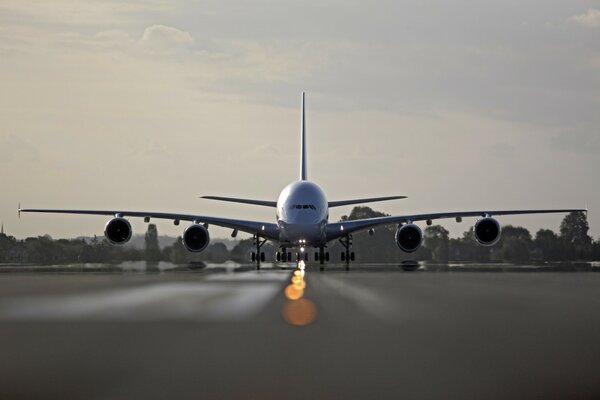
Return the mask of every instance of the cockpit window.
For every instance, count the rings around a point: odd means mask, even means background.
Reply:
[[[317,210],[316,206],[312,204],[305,204],[299,205],[301,204],[295,204],[297,205],[292,205],[291,204],[290,209],[308,209]]]

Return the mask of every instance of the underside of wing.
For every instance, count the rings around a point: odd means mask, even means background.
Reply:
[[[247,204],[264,206],[271,207],[277,207],[277,201],[269,201],[249,199],[235,198],[230,197],[214,196],[200,196],[204,199],[216,200],[220,201],[231,202]]]
[[[106,210],[73,210],[51,209],[37,209],[27,208],[25,209],[19,209],[19,213],[45,213],[68,214],[93,215],[99,215],[110,216],[119,218],[134,217],[144,218],[147,222],[152,218],[172,220],[177,224],[181,221],[187,221],[194,222],[198,224],[210,224],[252,234],[258,234],[263,237],[274,240],[278,240],[279,236],[279,230],[276,224],[257,221],[251,221],[225,218],[186,214],[144,211]]]
[[[403,199],[408,198],[405,196],[387,196],[385,197],[378,197],[368,198],[354,199],[334,201],[329,201],[328,204],[329,208],[342,206],[368,203],[386,201],[392,200]]]

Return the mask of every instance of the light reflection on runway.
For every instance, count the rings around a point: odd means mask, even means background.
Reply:
[[[295,326],[305,326],[314,322],[317,314],[317,309],[314,303],[305,297],[306,285],[304,278],[306,271],[305,261],[299,261],[297,266],[292,275],[291,282],[285,289],[284,293],[287,300],[283,307],[282,312],[283,317],[286,322]]]

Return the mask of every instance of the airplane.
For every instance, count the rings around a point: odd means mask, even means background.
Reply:
[[[105,224],[104,235],[111,244],[122,245],[128,242],[132,235],[132,228],[126,217],[142,217],[147,224],[151,218],[172,220],[176,226],[182,221],[192,222],[183,232],[182,243],[189,252],[203,252],[210,242],[209,225],[231,228],[233,238],[240,231],[253,235],[255,249],[251,257],[258,270],[266,256],[260,249],[269,240],[277,243],[276,261],[281,262],[293,262],[291,249],[298,249],[295,261],[309,261],[309,249],[315,248],[315,262],[319,262],[322,270],[329,259],[328,244],[337,240],[345,247],[340,257],[348,269],[351,261],[355,261],[355,254],[352,250],[352,234],[361,231],[367,231],[372,235],[376,226],[398,224],[395,236],[396,245],[404,252],[412,253],[419,249],[423,241],[423,232],[415,222],[425,221],[428,226],[436,219],[454,219],[460,223],[464,217],[479,217],[474,226],[474,238],[480,245],[491,246],[499,241],[501,233],[501,225],[493,216],[527,214],[587,212],[587,209],[492,210],[445,212],[390,216],[333,222],[329,222],[329,209],[342,206],[403,199],[407,196],[391,196],[329,201],[324,192],[317,184],[308,180],[307,166],[305,95],[302,91],[301,102],[300,156],[299,180],[289,184],[281,191],[277,201],[272,201],[216,196],[201,196],[206,199],[276,208],[276,222],[263,222],[198,215],[163,212],[115,210],[76,210],[21,208],[20,203],[18,213],[47,213],[104,215],[113,217]]]

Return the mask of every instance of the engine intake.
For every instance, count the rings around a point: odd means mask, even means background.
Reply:
[[[207,228],[202,225],[194,224],[185,229],[182,238],[183,243],[187,250],[193,252],[201,252],[206,249],[210,241],[209,233]]]
[[[499,238],[500,240],[501,228],[499,222],[495,219],[490,217],[486,217],[477,221],[474,226],[474,234],[476,241],[480,244],[484,246],[491,246],[498,242]]]
[[[423,235],[421,229],[417,225],[413,224],[406,224],[399,228],[396,233],[395,238],[397,244],[400,249],[406,253],[410,253],[414,252],[419,249],[422,243]]]
[[[105,227],[104,234],[106,238],[111,244],[116,245],[122,245],[126,243],[131,239],[132,233],[132,229],[129,221],[125,219],[120,217],[116,217],[107,222]]]

